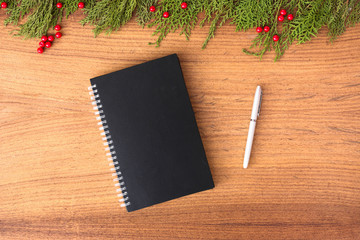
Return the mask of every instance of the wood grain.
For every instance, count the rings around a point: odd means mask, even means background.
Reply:
[[[351,28],[333,44],[329,44],[326,28],[321,29],[319,36],[309,43],[301,45],[292,45],[280,62],[273,63],[273,53],[266,55],[262,61],[242,53],[242,47],[248,47],[255,36],[255,31],[235,32],[233,26],[227,25],[218,31],[205,50],[200,50],[209,26],[194,29],[190,42],[177,34],[170,34],[158,49],[147,44],[156,40],[151,35],[152,29],[142,29],[133,21],[118,32],[109,36],[102,35],[94,39],[90,27],[82,27],[78,22],[82,17],[80,11],[62,23],[63,38],[56,41],[51,49],[40,55],[36,53],[38,40],[23,40],[11,37],[8,32],[15,28],[0,26],[0,165],[0,239],[360,239],[360,26]],[[131,213],[119,206],[101,139],[92,110],[87,89],[90,78],[167,55],[172,53],[178,53],[216,187],[212,190],[198,193]],[[247,170],[241,169],[253,97],[256,85],[262,85],[264,92],[262,113],[258,121],[250,165]],[[6,15],[0,11],[0,21]]]

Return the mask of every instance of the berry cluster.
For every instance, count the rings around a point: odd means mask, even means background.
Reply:
[[[83,2],[79,2],[78,4],[78,8],[82,8],[81,9],[85,7],[85,3]],[[56,5],[58,9],[59,7],[59,9],[63,7],[63,4],[60,2],[59,1]]]
[[[4,9],[8,7],[6,6],[8,6],[6,2],[2,2],[1,4],[1,8],[5,8]]]
[[[278,21],[282,22],[283,20],[284,22],[285,16],[287,13],[285,9],[283,9],[280,11],[280,15],[278,17]],[[287,18],[289,21],[293,20],[293,14],[289,14],[287,17]]]
[[[39,46],[40,46],[37,50],[37,52],[41,54],[42,53],[44,52],[44,47],[49,48],[52,46],[52,43],[55,39],[53,35],[50,35],[48,36],[45,35],[41,37],[41,41],[39,42]],[[53,28],[57,31],[55,35],[56,38],[60,38],[62,37],[62,33],[58,31],[62,30],[60,25],[57,25]],[[81,9],[85,7],[85,3],[83,2],[79,2],[77,7]],[[64,5],[60,2],[59,1],[56,5],[57,8],[61,9],[63,6]]]
[[[182,9],[186,9],[188,5],[186,4],[188,3],[185,2],[181,3],[181,7]],[[164,18],[168,18],[170,16],[169,12],[165,12],[162,14]],[[150,12],[155,12],[156,10],[155,6],[151,6],[149,9]]]
[[[284,9],[283,8],[280,12],[280,16],[279,14],[278,19],[279,22],[283,22],[285,18],[285,16],[287,13],[288,12]],[[259,34],[260,33],[264,30],[264,32],[269,32],[270,28],[269,26],[265,26],[264,29],[261,27],[257,27],[256,30]],[[287,18],[289,21],[293,20],[294,17],[293,14],[289,14],[287,17]],[[279,41],[279,37],[278,35],[274,35],[273,37],[273,41],[275,42]]]
[[[259,34],[260,33],[264,30],[264,32],[269,32],[270,28],[269,26],[264,26],[264,28],[260,27],[257,27],[256,30]]]
[[[44,47],[49,48],[52,46],[52,43],[55,39],[53,35],[50,35],[48,36],[45,35],[41,37],[41,41],[39,42],[39,46],[40,46],[37,50],[37,52],[41,54],[42,53],[44,52]],[[55,35],[56,38],[61,38],[62,36],[61,32],[58,32],[61,30],[61,26],[59,25],[57,25],[53,28],[57,31]]]

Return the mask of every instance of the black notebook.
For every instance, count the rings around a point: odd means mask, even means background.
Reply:
[[[168,56],[125,69],[91,79],[90,93],[92,102],[104,142],[105,148],[119,194],[121,205],[125,207],[129,212],[201,191],[213,188],[214,185],[188,94],[177,55]]]

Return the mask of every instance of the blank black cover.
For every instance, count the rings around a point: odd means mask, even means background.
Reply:
[[[129,212],[186,195],[213,188],[214,185],[188,94],[177,55],[173,54],[165,57],[112,73],[91,79],[91,84],[96,86],[115,149],[121,172],[128,194],[130,205],[126,207]]]

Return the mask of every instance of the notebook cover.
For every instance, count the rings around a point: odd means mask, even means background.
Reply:
[[[120,169],[126,189],[129,205],[125,206],[129,212],[197,192],[213,188],[214,185],[192,108],[177,55],[168,56],[115,72],[91,79],[91,85],[96,84],[103,111],[113,143],[116,159],[119,163]]]

